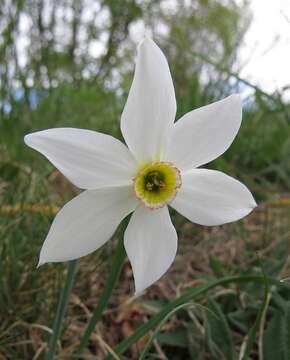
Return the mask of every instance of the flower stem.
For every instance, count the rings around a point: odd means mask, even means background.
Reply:
[[[117,230],[116,235],[118,242],[116,250],[113,258],[111,271],[108,279],[100,299],[98,304],[95,310],[93,315],[88,324],[84,334],[76,351],[76,355],[80,355],[86,346],[89,340],[91,333],[94,331],[96,324],[101,317],[102,313],[108,302],[112,293],[114,287],[119,277],[121,270],[125,257],[125,251],[123,241],[124,232],[128,224],[130,218],[130,214],[122,221]]]
[[[52,333],[49,342],[48,346],[48,350],[45,357],[45,360],[53,360],[56,352],[57,342],[61,332],[62,323],[64,318],[69,300],[70,293],[73,285],[76,272],[77,265],[77,261],[75,259],[74,261],[70,261],[68,267],[68,271],[66,280],[65,285],[62,290],[60,296],[54,321]]]

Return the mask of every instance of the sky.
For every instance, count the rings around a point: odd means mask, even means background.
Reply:
[[[250,4],[253,14],[253,19],[249,29],[245,37],[244,45],[240,53],[240,61],[242,65],[241,77],[246,79],[259,86],[265,91],[270,93],[281,89],[285,86],[290,85],[290,0],[250,0]],[[286,97],[290,99],[290,89]]]
[[[248,30],[246,33],[243,45],[240,50],[238,61],[241,68],[240,77],[259,87],[266,92],[271,93],[282,90],[284,86],[290,85],[290,0],[248,0],[250,9],[252,14],[252,21]],[[134,32],[132,35],[135,41],[140,41],[144,35],[144,24],[139,23],[140,26],[134,26]],[[175,7],[176,0],[169,0],[165,2],[166,8]],[[251,92],[251,88],[243,88],[246,97]],[[283,94],[286,99],[290,99],[290,89]],[[245,0],[235,0],[239,4]],[[191,0],[185,0],[189,5]]]
[[[253,19],[244,39],[244,44],[240,51],[239,58],[239,62],[241,66],[240,76],[258,86],[265,91],[271,93],[277,90],[282,90],[284,86],[290,85],[290,0],[248,0],[252,11]],[[26,60],[25,53],[26,49],[29,45],[26,34],[29,31],[30,23],[27,17],[23,16],[21,24],[22,31],[24,35],[20,35],[18,41],[20,46],[18,48],[20,52],[20,65],[25,65]],[[90,55],[96,56],[105,50],[102,42],[96,42],[89,47]],[[290,88],[285,98],[290,99]],[[165,1],[168,7],[171,1]],[[95,1],[87,0],[93,3]],[[244,0],[235,0],[238,2]]]

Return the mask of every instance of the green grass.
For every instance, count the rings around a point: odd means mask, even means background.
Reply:
[[[36,269],[38,253],[54,215],[47,212],[47,207],[59,207],[76,194],[76,190],[41,156],[24,146],[22,139],[25,133],[54,126],[73,126],[100,130],[120,137],[118,120],[124,99],[108,93],[95,102],[96,89],[90,86],[81,90],[79,99],[68,86],[51,93],[50,97],[45,98],[35,110],[26,110],[20,105],[11,118],[1,119],[0,202],[0,359],[31,359],[39,353],[39,358],[43,358],[56,309],[59,290],[63,283],[66,267],[62,264],[51,264]],[[84,354],[102,358],[135,328],[188,288],[224,276],[257,274],[261,272],[256,252],[260,254],[261,261],[267,275],[278,279],[289,276],[289,233],[290,225],[289,186],[290,173],[289,152],[289,124],[280,112],[269,112],[259,108],[246,111],[240,133],[229,151],[209,166],[224,171],[244,181],[254,192],[261,206],[251,215],[242,221],[221,227],[207,228],[194,225],[173,212],[173,218],[180,237],[178,256],[170,272],[141,298],[132,301],[133,281],[130,267],[127,262],[108,308],[104,314]],[[252,284],[231,285],[211,290],[207,295],[197,299],[195,308],[184,308],[174,314],[159,330],[150,349],[150,359],[161,354],[172,354],[172,359],[237,359],[247,335],[257,316],[263,299],[263,286],[258,287]],[[87,322],[96,306],[107,276],[107,261],[116,244],[113,240],[99,251],[81,260],[58,353],[64,356],[72,353],[76,349]],[[264,327],[259,329],[250,355],[250,359],[259,359],[259,353],[264,352],[264,360],[286,360],[289,356],[289,289],[271,286]],[[137,358],[149,338],[143,337],[126,353],[129,358]],[[38,204],[34,210],[28,206]]]

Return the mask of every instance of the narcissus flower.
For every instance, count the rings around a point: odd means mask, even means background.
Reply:
[[[129,94],[121,119],[121,130],[127,146],[113,137],[94,131],[70,128],[57,128],[36,132],[25,136],[26,144],[42,153],[76,186],[86,190],[65,205],[56,216],[41,250],[39,264],[71,260],[87,255],[100,247],[112,236],[121,220],[133,212],[124,235],[124,245],[133,269],[136,293],[142,291],[160,278],[167,270],[175,258],[177,247],[177,234],[170,218],[168,209],[169,205],[192,222],[208,226],[218,225],[238,220],[249,214],[256,205],[255,201],[249,190],[240,182],[221,172],[198,167],[213,160],[225,152],[232,142],[240,127],[242,116],[242,105],[239,95],[233,95],[214,103],[189,112],[175,123],[176,99],[170,71],[165,57],[157,45],[150,39],[146,39],[139,45],[133,82]]]

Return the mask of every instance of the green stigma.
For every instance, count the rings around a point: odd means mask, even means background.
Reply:
[[[136,197],[147,207],[151,209],[161,208],[172,201],[181,185],[181,179],[179,170],[170,163],[166,162],[156,162],[147,165],[143,167],[134,179],[134,188]]]

